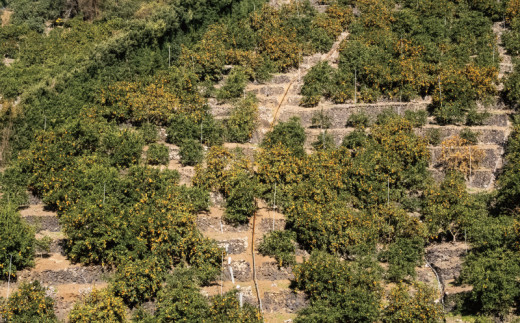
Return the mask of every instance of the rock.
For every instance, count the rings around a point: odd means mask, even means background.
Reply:
[[[286,290],[288,291],[274,292],[264,292],[263,303],[266,312],[278,312],[285,311],[289,313],[294,313],[308,305],[308,301],[304,293],[296,293]]]
[[[463,259],[467,252],[467,245],[463,243],[439,243],[441,244],[432,245],[426,248],[426,253],[425,258],[437,272],[442,283],[448,280],[453,280],[459,277],[461,270]]]
[[[279,268],[277,262],[268,262],[262,264],[257,270],[257,279],[262,280],[267,280],[271,281],[280,280],[287,280],[294,279],[294,276],[290,267],[283,267]]]
[[[217,242],[219,246],[226,249],[227,246],[227,253],[230,254],[240,254],[246,251],[248,246],[247,237],[243,238],[239,238],[235,239],[223,240]]]

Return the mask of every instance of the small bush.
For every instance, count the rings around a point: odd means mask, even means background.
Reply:
[[[419,265],[421,260],[424,247],[424,242],[422,238],[418,237],[416,238],[397,238],[395,242],[391,244],[388,250],[382,254],[382,258],[388,261],[389,265],[388,273],[388,278],[390,281],[397,282],[406,279],[415,278],[415,267]]]
[[[40,255],[42,255],[49,254],[52,241],[53,241],[51,237],[47,236],[45,236],[40,239],[36,239],[35,242],[35,252]]]
[[[370,126],[370,122],[369,117],[365,112],[360,112],[352,114],[351,114],[348,119],[346,126],[349,127],[359,128],[361,129],[366,128]]]
[[[231,191],[226,201],[226,208],[224,218],[227,222],[235,225],[247,223],[251,215],[252,216],[256,209],[256,205],[254,200],[255,192],[255,186],[251,178],[246,174],[240,174],[232,179],[231,187]]]
[[[332,150],[336,148],[336,145],[334,139],[330,134],[325,131],[317,137],[317,140],[311,144],[314,149],[317,150]]]
[[[293,265],[296,263],[295,252],[295,246],[294,244],[295,236],[294,232],[288,231],[273,231],[264,236],[263,242],[259,245],[259,251],[262,255],[274,257],[277,261],[279,267]]]
[[[217,98],[219,101],[223,101],[240,97],[243,93],[246,86],[247,76],[245,72],[242,67],[234,67],[225,82],[225,83],[221,88],[217,90]]]
[[[355,131],[351,132],[345,136],[343,140],[341,145],[349,149],[353,149],[361,147],[363,147],[367,144],[369,139],[368,136],[363,129],[356,129]]]
[[[428,115],[427,111],[423,110],[415,111],[406,110],[408,111],[405,111],[405,119],[406,119],[416,128],[426,125],[427,121]]]
[[[167,142],[180,146],[183,141],[191,139],[201,141],[208,146],[221,144],[222,140],[223,130],[221,124],[215,121],[213,117],[209,114],[205,114],[201,119],[197,120],[192,116],[184,113],[180,113],[174,115],[170,120],[170,125],[167,129]]]
[[[428,143],[429,144],[433,146],[438,146],[441,142],[441,132],[439,128],[431,128],[427,130],[426,135],[426,139]]]
[[[285,122],[281,122],[277,124],[271,132],[267,133],[262,143],[262,148],[271,148],[280,144],[291,150],[296,156],[302,156],[305,154],[303,146],[305,141],[305,137],[306,137],[304,128],[301,125],[299,117],[292,117],[289,121]]]
[[[163,322],[178,322],[184,320],[190,322],[198,322],[202,321],[208,317],[209,306],[206,298],[199,292],[199,279],[193,269],[189,269],[177,268],[167,280],[166,285],[158,294],[157,301],[157,310],[155,314],[156,321]]]
[[[218,295],[213,298],[209,311],[208,316],[212,322],[219,323],[235,322],[260,323],[264,322],[262,315],[256,307],[245,302],[241,308],[238,299],[237,290],[232,290],[222,295]]]
[[[421,283],[413,284],[413,289],[403,284],[399,284],[390,291],[388,302],[388,306],[384,309],[382,317],[382,322],[387,323],[401,322],[402,323],[425,322],[442,322],[444,318],[444,314],[441,305],[435,302],[436,298],[436,291]]]
[[[467,141],[467,143],[473,145],[477,144],[478,140],[478,137],[479,133],[475,132],[468,128],[464,128],[460,133],[459,137]]]
[[[313,114],[311,122],[312,122],[312,128],[328,129],[332,126],[331,117],[324,113],[323,108],[322,110]]]
[[[301,94],[303,97],[300,104],[305,107],[309,107],[316,106],[319,102],[321,98],[326,92],[329,86],[330,82],[331,75],[333,71],[332,67],[326,62],[320,62],[313,67],[304,77],[304,84],[301,90]]]
[[[114,295],[113,292],[108,289],[101,290],[93,290],[91,294],[84,299],[76,303],[69,315],[69,323],[93,323],[116,322],[126,322],[126,308],[122,299]]]
[[[16,278],[16,272],[26,267],[31,267],[34,263],[34,249],[35,241],[34,230],[23,221],[20,216],[13,208],[2,206],[4,210],[0,210],[0,279],[8,280],[10,262],[12,258],[11,267],[11,278]]]
[[[490,115],[488,112],[484,112],[480,113],[475,110],[477,109],[472,109],[467,113],[466,118],[466,123],[464,123],[468,126],[482,125],[484,122]]]
[[[154,298],[161,287],[163,271],[156,258],[147,258],[142,260],[131,260],[127,262],[119,268],[114,277],[111,285],[114,291],[114,295],[122,298],[126,304],[132,307]]]
[[[228,119],[226,123],[228,134],[228,139],[232,142],[244,143],[251,139],[254,130],[255,130],[258,114],[258,108],[256,96],[248,93],[247,97],[239,101],[232,110],[230,118]]]
[[[181,157],[181,162],[183,166],[193,166],[200,163],[203,159],[203,146],[197,140],[191,139],[187,139],[181,143],[179,152]]]
[[[159,144],[151,144],[147,152],[147,160],[149,164],[154,165],[164,165],[168,164],[169,158],[169,149],[165,145]]]
[[[10,295],[5,304],[0,304],[0,321],[5,322],[19,323],[34,322],[41,322],[45,323],[58,322],[54,312],[54,302],[52,298],[46,295],[47,288],[40,285],[39,281],[35,281],[31,282],[23,282],[17,291]]]
[[[157,126],[152,123],[146,122],[147,123],[143,123],[140,129],[140,132],[143,139],[146,144],[149,144],[154,142],[157,141],[158,137],[158,131]]]
[[[125,168],[138,162],[142,153],[144,142],[138,133],[128,130],[124,130],[122,131],[116,131],[109,134],[104,138],[103,146],[106,152],[110,158],[113,165],[118,167]]]

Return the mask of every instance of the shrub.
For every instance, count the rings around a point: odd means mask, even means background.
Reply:
[[[15,211],[12,207],[1,206],[4,208],[0,211],[0,279],[6,279],[9,277],[10,261],[11,263],[11,278],[16,278],[16,272],[21,270],[34,264],[34,251],[35,239],[34,230],[21,219],[20,214]]]
[[[420,265],[424,248],[424,240],[420,237],[403,238],[398,237],[395,242],[390,245],[387,251],[383,253],[382,257],[389,262],[388,277],[389,281],[398,282],[404,280],[404,279],[415,278],[415,267]]]
[[[177,113],[170,120],[170,125],[167,129],[167,142],[180,146],[184,140],[197,140],[209,146],[214,145],[222,144],[222,136],[223,130],[220,124],[216,122],[210,114],[205,113],[201,118],[197,118],[192,115],[189,115],[185,113]]]
[[[431,128],[426,130],[426,139],[428,143],[429,144],[433,146],[438,146],[441,142],[441,132],[439,128]]]
[[[123,299],[126,304],[132,307],[147,301],[154,299],[161,286],[164,273],[163,269],[156,258],[151,257],[140,260],[130,260],[120,266],[113,278],[111,285],[114,295]]]
[[[42,255],[42,256],[50,253],[50,249],[52,241],[53,241],[51,237],[47,236],[35,240],[35,250],[36,254]]]
[[[342,142],[342,146],[347,148],[349,149],[353,149],[362,147],[368,144],[369,140],[368,136],[363,129],[357,129],[354,131],[349,133],[344,137]]]
[[[39,281],[34,281],[32,282],[22,282],[18,290],[11,294],[4,304],[0,303],[0,319],[4,322],[22,323],[31,322],[36,322],[51,323],[58,322],[54,312],[54,300],[46,294],[47,290],[46,288],[40,285]]]
[[[187,139],[182,142],[179,148],[180,148],[179,153],[181,157],[181,164],[184,166],[193,166],[199,163],[203,160],[203,152],[204,150],[202,145],[199,141],[192,139]]]
[[[481,314],[490,314],[503,317],[508,314],[516,302],[518,296],[520,296],[520,287],[517,278],[517,274],[520,269],[518,259],[518,255],[514,252],[498,248],[500,249],[490,250],[481,254],[473,253],[467,256],[461,275],[461,281],[472,285],[471,298],[478,304]]]
[[[304,156],[304,151],[303,147],[305,140],[305,129],[301,126],[300,119],[296,117],[292,117],[289,121],[285,122],[281,122],[276,125],[271,132],[267,133],[261,145],[264,148],[270,148],[280,144],[286,147],[290,150],[297,156]]]
[[[380,292],[378,266],[372,262],[365,259],[359,262],[351,262],[343,261],[335,256],[322,252],[314,251],[308,260],[294,269],[294,286],[303,291],[309,296],[310,306],[302,310],[299,314],[296,322],[317,322],[321,321],[342,322],[376,322],[379,316]]]
[[[69,322],[74,323],[84,323],[93,322],[97,323],[108,322],[126,322],[126,308],[122,299],[118,297],[114,296],[113,292],[108,289],[101,290],[93,290],[92,293],[85,297],[84,299],[77,302],[69,314]]]
[[[476,109],[472,109],[467,113],[466,118],[465,126],[469,126],[482,125],[486,119],[490,116],[489,112],[479,112],[478,113]]]
[[[484,156],[484,151],[475,146],[471,146],[469,141],[464,139],[459,136],[455,135],[444,140],[441,144],[442,149],[439,161],[444,168],[449,171],[457,171],[467,175],[473,170],[477,169]],[[471,139],[475,135],[471,132],[464,134]]]
[[[112,165],[123,168],[129,167],[131,165],[138,163],[141,155],[144,144],[144,142],[137,132],[129,130],[124,130],[122,131],[118,131],[110,132],[104,139],[102,144],[104,150],[111,160]]]
[[[405,110],[405,119],[407,119],[412,125],[415,128],[424,126],[427,122],[428,113],[424,110],[414,111],[407,110],[406,112]]]
[[[183,320],[194,322],[201,321],[208,318],[209,306],[207,299],[201,294],[198,285],[199,281],[195,271],[190,269],[177,268],[167,280],[165,288],[161,289],[157,298],[157,309],[154,318],[160,322],[175,322]]]
[[[410,287],[400,284],[391,289],[388,301],[388,306],[384,309],[381,320],[385,323],[404,322],[402,323],[427,322],[440,322],[444,320],[444,316],[443,309],[440,304],[436,303],[436,291],[421,283],[415,283]]]
[[[462,174],[457,172],[449,172],[443,181],[440,186],[433,186],[425,190],[424,195],[424,202],[423,209],[424,221],[429,228],[431,236],[435,237],[440,233],[451,235],[456,242],[457,238],[472,221],[476,221],[481,211],[485,210],[484,206],[466,191],[466,186],[464,178]]]
[[[336,145],[334,139],[330,134],[325,131],[317,137],[316,141],[311,144],[314,149],[317,150],[331,150],[336,148]]]
[[[258,116],[258,106],[256,97],[252,94],[248,94],[247,97],[239,101],[232,110],[230,118],[226,121],[226,128],[228,132],[228,139],[232,142],[244,143],[250,140],[255,129]]]
[[[331,66],[325,61],[317,64],[305,75],[304,80],[304,85],[301,90],[301,94],[303,97],[300,103],[302,106],[309,107],[316,106],[319,102],[321,98],[326,92],[328,88],[330,82],[330,78],[333,70]]]
[[[355,113],[350,115],[347,122],[346,126],[349,127],[353,127],[361,129],[363,129],[370,126],[370,122],[369,117],[365,112],[361,111],[362,112]]]
[[[332,126],[331,117],[324,113],[323,109],[318,112],[315,112],[312,117],[311,121],[312,125],[313,128],[328,129]]]
[[[254,180],[247,174],[239,174],[232,179],[231,190],[226,200],[226,208],[224,218],[228,223],[239,224],[247,223],[249,219],[254,213],[256,211],[255,194],[256,189],[255,187]]]
[[[479,133],[473,131],[469,128],[466,128],[462,129],[459,135],[461,139],[465,140],[467,143],[468,144],[472,145],[476,145],[478,141],[478,139]]]
[[[157,141],[158,137],[158,130],[156,125],[152,123],[148,122],[141,124],[140,131],[141,135],[143,139],[146,144],[149,144]]]
[[[274,257],[277,261],[279,267],[286,266],[290,266],[296,264],[295,251],[295,234],[290,231],[273,231],[264,236],[263,241],[258,247],[259,252],[263,255],[270,256]]]
[[[147,154],[147,160],[149,164],[154,165],[160,165],[158,164],[164,165],[168,164],[169,158],[169,149],[165,145],[157,144],[151,144],[148,149]]]
[[[247,76],[244,71],[242,67],[234,67],[231,71],[223,86],[217,90],[217,98],[219,101],[223,101],[237,98],[243,95],[247,80]]]
[[[210,317],[212,322],[221,323],[226,323],[230,322],[235,323],[259,323],[264,322],[261,314],[257,308],[250,304],[246,303],[245,302],[241,308],[239,303],[236,290],[232,290],[222,295],[218,295],[213,298],[209,311],[208,317]]]

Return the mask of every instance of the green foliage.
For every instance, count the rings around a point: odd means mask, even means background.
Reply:
[[[398,237],[395,242],[390,245],[387,251],[383,253],[382,257],[389,262],[388,277],[389,281],[397,282],[411,278],[416,278],[415,268],[421,264],[422,259],[422,255],[424,251],[424,239],[420,237],[408,237],[406,238]]]
[[[429,144],[433,146],[438,146],[441,142],[441,132],[439,128],[432,128],[428,129],[425,136],[428,143]]]
[[[224,218],[226,222],[234,224],[243,224],[248,222],[250,217],[253,215],[257,208],[255,200],[255,196],[256,190],[254,180],[247,174],[241,173],[231,179],[231,190],[226,199],[226,208]]]
[[[516,211],[520,208],[520,188],[520,124],[516,123],[508,141],[506,160],[505,167],[503,175],[498,178],[497,208],[501,211],[507,214]]]
[[[250,140],[256,127],[258,116],[258,105],[256,97],[254,95],[248,94],[245,98],[237,102],[232,111],[230,117],[226,122],[226,126],[228,138],[231,142],[235,142],[244,143]]]
[[[137,164],[141,156],[144,143],[139,134],[130,130],[125,130],[118,132],[112,132],[107,135],[102,142],[103,148],[114,166],[124,168]]]
[[[218,100],[223,101],[237,98],[243,95],[246,85],[247,77],[243,69],[239,67],[240,68],[233,68],[230,73],[223,86],[219,88],[216,95]]]
[[[335,322],[375,322],[379,316],[380,298],[381,289],[379,285],[380,275],[376,264],[364,259],[358,262],[349,262],[341,260],[334,256],[323,252],[313,252],[310,258],[294,269],[295,278],[294,283],[296,288],[303,291],[309,296],[310,306],[302,310],[296,320],[298,322],[314,322],[318,321]]]
[[[357,129],[352,132],[348,133],[343,139],[342,144],[342,146],[348,149],[353,149],[360,148],[364,146],[369,142],[369,138],[368,136],[363,129]]]
[[[491,115],[487,112],[479,112],[478,113],[476,109],[471,109],[467,112],[466,117],[466,121],[465,123],[467,126],[482,125],[484,124],[484,121]]]
[[[238,302],[237,296],[235,291],[231,291],[221,296],[219,295],[211,299],[211,304],[200,292],[198,285],[198,274],[191,269],[177,269],[170,278],[168,278],[166,286],[159,292],[157,308],[155,315],[153,319],[157,322],[168,322],[184,320],[193,322],[202,321],[208,319],[214,322],[262,322],[261,316],[258,309],[247,303],[241,308]]]
[[[499,315],[503,316],[509,313],[510,309],[515,303],[520,294],[519,281],[516,279],[519,268],[518,255],[511,251],[500,249],[490,250],[482,254],[471,253],[467,258],[464,264],[460,280],[473,286],[471,293],[472,299],[477,302],[481,313],[486,314]]]
[[[35,240],[35,253],[41,255],[48,255],[50,252],[51,245],[52,241],[53,241],[51,237],[47,236]]]
[[[170,120],[170,125],[167,129],[167,142],[181,146],[184,141],[195,140],[201,141],[208,146],[221,144],[222,140],[222,131],[221,127],[213,118],[210,114],[204,114],[201,119],[184,113],[180,113],[172,116]]]
[[[143,123],[140,128],[141,135],[143,139],[146,144],[150,144],[156,142],[158,138],[158,130],[156,126],[152,123]]]
[[[30,266],[34,265],[34,251],[35,239],[34,230],[22,220],[19,213],[9,206],[2,206],[0,213],[0,275],[1,279],[7,280],[11,272],[11,279],[16,278],[16,272]]]
[[[92,293],[76,303],[70,313],[68,318],[71,323],[104,322],[126,322],[126,308],[122,299],[114,295],[112,291],[108,289],[101,290],[93,290]]]
[[[469,144],[473,145],[477,144],[478,140],[479,133],[477,132],[472,131],[470,128],[465,128],[463,129],[462,129],[459,135],[462,139],[466,140]]]
[[[283,145],[289,149],[297,156],[303,156],[304,152],[303,145],[305,141],[305,132],[303,128],[300,123],[300,119],[296,117],[292,117],[289,121],[285,122],[281,122],[276,125],[271,132],[267,133],[261,145],[264,148],[271,148],[277,145]]]
[[[325,60],[324,62],[320,62],[312,67],[312,69],[305,75],[304,80],[304,85],[301,90],[301,94],[303,97],[300,103],[302,106],[309,107],[316,106],[319,102],[320,99],[326,92],[330,82],[330,78],[333,70],[331,66]]]
[[[388,301],[388,305],[384,310],[382,314],[382,322],[388,323],[399,322],[413,323],[414,322],[444,322],[444,312],[440,304],[435,302],[437,297],[435,290],[422,283],[415,283],[411,286],[400,284],[391,289]]]
[[[159,144],[151,144],[148,149],[147,154],[147,160],[148,164],[155,165],[164,165],[168,164],[169,158],[169,150],[167,146]]]
[[[203,153],[204,149],[201,143],[194,139],[187,139],[180,143],[179,152],[181,158],[181,162],[183,166],[193,166],[201,162],[203,158]]]
[[[44,31],[44,23],[48,20],[56,20],[64,8],[65,4],[64,0],[55,1],[47,0],[29,1],[31,0],[22,0],[18,1],[8,1],[9,8],[13,11],[12,24],[27,24],[31,29],[41,33]]]
[[[142,260],[130,260],[121,265],[113,278],[111,285],[114,295],[123,299],[126,304],[132,307],[155,298],[158,291],[160,290],[164,273],[163,269],[156,258],[146,258]]]
[[[0,205],[11,206],[16,207],[24,205],[27,205],[28,200],[27,187],[28,178],[28,174],[24,174],[23,170],[21,168],[19,164],[14,164],[13,166],[6,169],[0,174],[0,189],[3,193],[0,199]]]
[[[406,110],[405,113],[405,119],[406,119],[411,123],[414,128],[422,127],[422,126],[426,125],[427,121],[428,114],[427,111],[423,110],[415,111]]]
[[[221,296],[219,295],[215,296],[209,310],[209,316],[213,322],[224,323],[230,322],[237,323],[245,322],[250,323],[259,323],[263,322],[262,315],[256,307],[250,304],[246,303],[241,308],[239,303],[236,290],[232,290]]]
[[[328,129],[332,126],[331,117],[324,113],[323,109],[318,112],[315,112],[312,117],[311,121],[312,125],[313,128]]]
[[[424,221],[429,228],[430,235],[435,237],[439,234],[446,234],[454,240],[474,221],[478,221],[477,219],[481,218],[483,210],[485,213],[485,207],[473,196],[467,193],[465,182],[463,175],[457,172],[449,172],[443,181],[439,186],[432,186],[424,192],[425,196],[423,210]]]
[[[351,114],[348,119],[346,126],[349,127],[354,127],[359,129],[363,129],[369,127],[370,125],[370,120],[368,115],[363,111],[360,112]]]
[[[46,294],[47,289],[40,285],[39,281],[34,281],[32,282],[22,282],[19,287],[18,290],[11,294],[5,303],[0,302],[0,319],[5,322],[22,323],[34,322],[53,323],[58,321],[54,312],[54,300]]]
[[[335,149],[336,145],[334,139],[331,134],[327,133],[327,131],[325,131],[317,137],[316,141],[311,144],[314,149],[317,150],[328,150]]]
[[[291,266],[296,263],[295,252],[295,242],[294,244],[295,237],[294,233],[290,231],[273,231],[264,236],[264,238],[258,249],[261,254],[274,257],[277,261],[279,267],[286,266]]]
[[[192,321],[196,321],[207,318],[209,308],[207,300],[199,291],[197,276],[192,271],[185,269],[177,269],[167,280],[165,288],[161,289],[157,298],[158,303],[154,319],[160,322],[167,322],[183,320]]]

